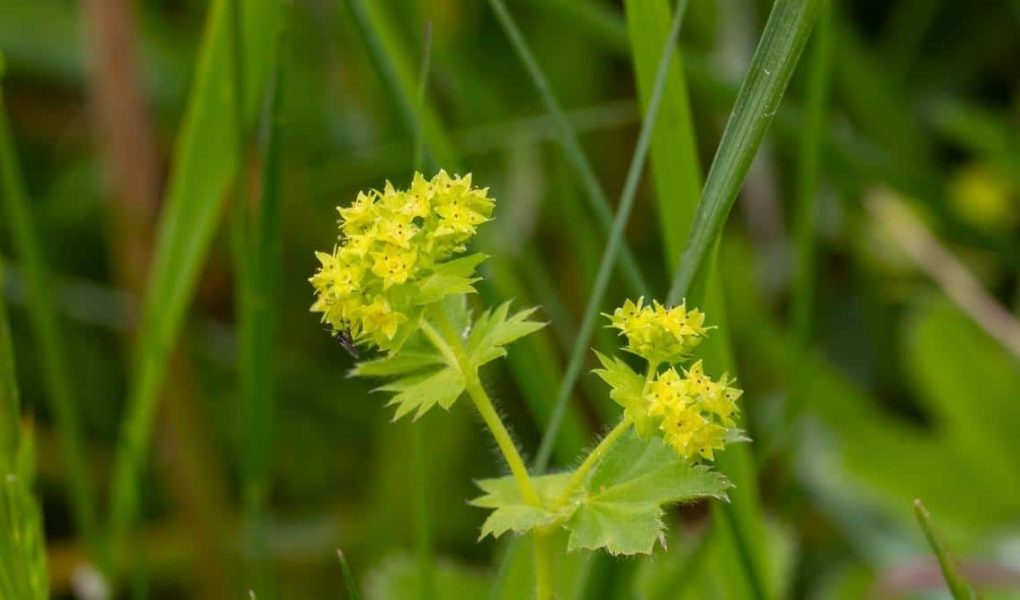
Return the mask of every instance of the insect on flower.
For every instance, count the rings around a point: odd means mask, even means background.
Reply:
[[[357,349],[355,341],[351,335],[349,329],[344,328],[337,331],[335,335],[340,345],[355,359],[359,359],[360,355]]]

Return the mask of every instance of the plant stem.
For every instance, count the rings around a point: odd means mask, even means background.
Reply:
[[[496,441],[508,465],[525,501],[536,506],[541,506],[541,501],[531,479],[524,462],[517,449],[509,433],[495,409],[490,399],[478,380],[477,373],[465,374],[466,382],[466,388],[476,407]]]
[[[607,434],[585,459],[576,471],[561,494],[555,501],[555,505],[563,505],[570,497],[583,483],[589,471],[598,464],[608,451],[629,428],[632,423],[631,418],[625,414],[618,424]]]
[[[536,600],[551,600],[554,596],[552,570],[552,558],[550,550],[550,531],[542,528],[533,531],[532,535],[534,547],[536,592],[535,596]]]
[[[509,467],[525,501],[536,506],[541,506],[541,500],[532,482],[526,466],[511,437],[479,380],[476,367],[469,364],[464,352],[462,339],[441,309],[432,313],[441,332],[437,331],[426,319],[422,320],[421,328],[425,334],[447,360],[451,367],[459,369],[465,379],[465,388],[494,438]]]

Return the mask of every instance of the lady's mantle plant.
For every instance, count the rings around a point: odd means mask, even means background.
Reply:
[[[474,291],[475,269],[486,256],[465,253],[477,227],[490,219],[494,203],[485,189],[472,187],[470,177],[451,177],[442,171],[429,181],[417,173],[409,189],[396,191],[388,182],[382,191],[363,192],[349,208],[340,208],[339,239],[331,253],[317,253],[322,266],[311,279],[316,295],[315,310],[336,336],[384,352],[382,357],[357,364],[352,374],[390,379],[380,389],[391,393],[396,419],[413,411],[415,420],[437,404],[447,410],[466,392],[493,435],[511,471],[511,476],[478,482],[484,494],[471,503],[492,510],[481,529],[481,537],[512,531],[535,539],[537,597],[546,598],[552,594],[552,563],[547,540],[555,531],[566,531],[568,549],[604,549],[613,554],[650,553],[664,532],[662,517],[666,505],[708,497],[724,499],[729,482],[707,465],[727,442],[743,439],[733,420],[740,392],[725,375],[716,381],[705,375],[701,360],[684,369],[694,348],[708,333],[700,310],[628,301],[607,318],[626,341],[624,350],[644,360],[643,372],[634,371],[622,358],[597,355],[604,368],[595,371],[610,387],[610,397],[623,407],[622,418],[574,470],[532,477],[479,379],[478,368],[505,355],[508,343],[540,329],[544,324],[529,320],[534,308],[511,314],[507,302],[474,318],[466,307],[466,296]]]

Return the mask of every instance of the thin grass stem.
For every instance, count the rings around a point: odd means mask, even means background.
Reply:
[[[512,16],[502,0],[488,0],[492,9],[511,42],[556,126],[564,152],[585,188],[587,200],[601,227],[611,236],[613,225],[613,216],[606,193],[599,182],[593,166],[584,151],[562,108],[557,100],[547,79]],[[619,258],[621,275],[630,290],[635,293],[644,293],[648,287],[637,262],[629,248],[624,244]],[[612,260],[616,264],[615,252]]]
[[[597,317],[609,283],[612,268],[623,243],[623,236],[631,213],[651,141],[665,85],[669,62],[680,31],[687,2],[680,0],[678,5],[669,36],[662,51],[653,91],[621,195],[618,211],[613,221],[608,240],[581,323],[555,403],[534,463],[537,472],[542,472],[547,468],[557,434],[575,385],[583,366],[584,358],[594,330]]]
[[[40,356],[47,401],[56,422],[67,477],[69,502],[74,525],[94,559],[101,552],[93,490],[90,479],[75,397],[66,354],[67,345],[60,328],[52,287],[51,275],[47,266],[38,232],[29,208],[29,201],[8,121],[0,84],[0,189],[4,213],[15,251],[20,260],[28,294],[27,310],[30,323]]]

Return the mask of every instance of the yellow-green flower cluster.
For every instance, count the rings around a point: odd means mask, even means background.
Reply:
[[[611,361],[599,355],[605,369],[595,371],[614,388],[610,396],[624,406],[626,414],[642,436],[652,435],[657,427],[666,442],[681,456],[688,459],[699,456],[710,461],[736,431],[734,417],[738,411],[736,401],[742,393],[725,374],[716,381],[705,374],[702,360],[697,360],[688,370],[677,365],[689,359],[690,352],[708,334],[704,314],[696,309],[688,310],[684,304],[669,308],[655,301],[646,306],[642,297],[635,302],[628,300],[611,315],[605,315],[627,341],[625,349],[648,360],[648,371],[643,378],[619,360]]]
[[[471,187],[471,175],[451,177],[443,170],[429,181],[417,172],[408,190],[397,190],[388,181],[383,189],[360,193],[352,206],[337,209],[340,213],[338,242],[331,253],[316,252],[321,265],[311,280],[317,298],[310,310],[322,313],[322,320],[335,332],[343,332],[360,342],[369,342],[386,349],[397,336],[400,328],[413,320],[422,303],[421,286],[444,262],[465,251],[467,242],[476,234],[476,227],[490,219],[494,202],[485,189]]]
[[[714,451],[723,449],[728,431],[736,426],[733,416],[738,412],[736,401],[743,392],[731,386],[734,380],[729,380],[725,373],[717,382],[704,374],[702,361],[698,360],[689,370],[679,373],[673,366],[660,373],[649,383],[645,397],[649,415],[661,419],[659,427],[663,433],[665,441],[681,456],[688,458],[698,455],[711,461],[714,457]]]
[[[701,340],[705,336],[707,329],[704,325],[704,314],[696,309],[688,311],[684,303],[670,309],[655,301],[650,306],[645,306],[641,297],[636,303],[628,299],[623,306],[616,309],[612,315],[604,315],[610,319],[611,327],[621,330],[620,334],[627,338],[627,350],[644,358],[654,365],[665,362],[673,363],[683,359]]]

